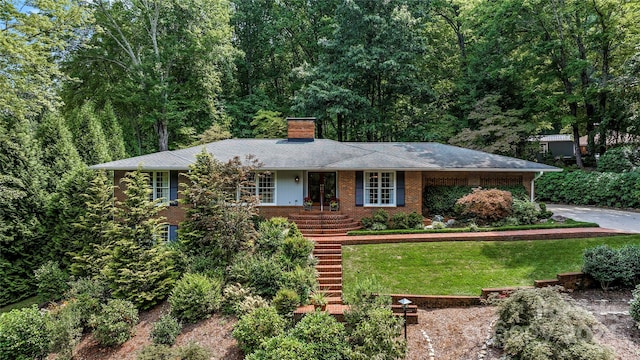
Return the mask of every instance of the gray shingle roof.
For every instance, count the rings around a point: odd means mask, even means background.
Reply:
[[[92,169],[118,170],[134,170],[139,166],[147,170],[187,170],[189,165],[195,161],[195,155],[201,152],[203,147],[220,161],[226,161],[236,156],[242,159],[249,155],[254,155],[262,163],[264,169],[275,170],[313,170],[320,171],[380,169],[391,170],[469,171],[517,171],[521,172],[562,171],[558,168],[538,163],[437,143],[348,143],[322,139],[306,142],[272,139],[230,139],[179,150],[155,153],[91,166]]]

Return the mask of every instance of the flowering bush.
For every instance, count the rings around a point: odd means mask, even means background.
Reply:
[[[331,207],[338,207],[340,202],[341,201],[337,198],[334,197],[330,199],[329,203]]]
[[[310,206],[313,205],[313,200],[309,197],[305,197],[303,200],[304,205]]]

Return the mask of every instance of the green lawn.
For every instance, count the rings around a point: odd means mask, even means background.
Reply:
[[[479,295],[481,288],[532,285],[534,280],[555,278],[557,273],[576,271],[581,271],[583,250],[602,244],[618,247],[627,244],[640,244],[640,235],[578,239],[498,242],[444,242],[360,245],[343,246],[343,285],[347,293],[358,279],[374,277],[381,286],[384,293],[398,293],[440,295]]]

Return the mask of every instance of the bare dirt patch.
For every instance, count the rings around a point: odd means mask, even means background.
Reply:
[[[235,318],[218,315],[213,316],[198,323],[184,326],[182,332],[177,339],[176,346],[184,345],[192,341],[210,350],[212,354],[212,359],[221,359],[238,360],[243,358],[235,340],[231,335],[233,326],[236,322]],[[104,348],[99,345],[91,334],[85,335],[74,352],[74,359],[81,360],[135,360],[138,352],[144,347],[150,344],[149,334],[152,328],[152,324],[163,314],[169,311],[166,303],[140,314],[140,321],[136,327],[135,336],[119,347],[109,348]]]
[[[452,360],[478,359],[479,354],[483,354],[485,360],[499,360],[503,354],[497,349],[482,347],[491,336],[492,324],[497,319],[495,306],[480,306],[479,307],[424,310],[418,310],[419,324],[408,326],[408,349],[407,360],[428,360],[431,348],[435,359]],[[592,312],[601,325],[594,330],[597,342],[615,349],[616,359],[629,360],[640,358],[640,331],[628,314],[628,303],[631,298],[631,291],[614,291],[588,290],[569,294],[576,304]],[[195,324],[185,326],[177,341],[177,345],[183,345],[193,341],[212,351],[212,359],[241,360],[243,356],[231,334],[233,326],[236,322],[235,318],[215,315],[210,318]],[[136,335],[120,347],[112,348],[101,348],[91,335],[85,335],[75,352],[75,359],[86,360],[135,360],[138,351],[150,343],[149,336],[152,323],[168,310],[166,303],[140,315],[141,319],[136,328]],[[430,347],[425,334],[430,340]]]

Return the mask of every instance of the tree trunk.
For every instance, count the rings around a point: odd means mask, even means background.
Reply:
[[[154,125],[158,139],[158,149],[160,152],[164,151],[168,151],[168,131],[167,124],[159,121]]]

